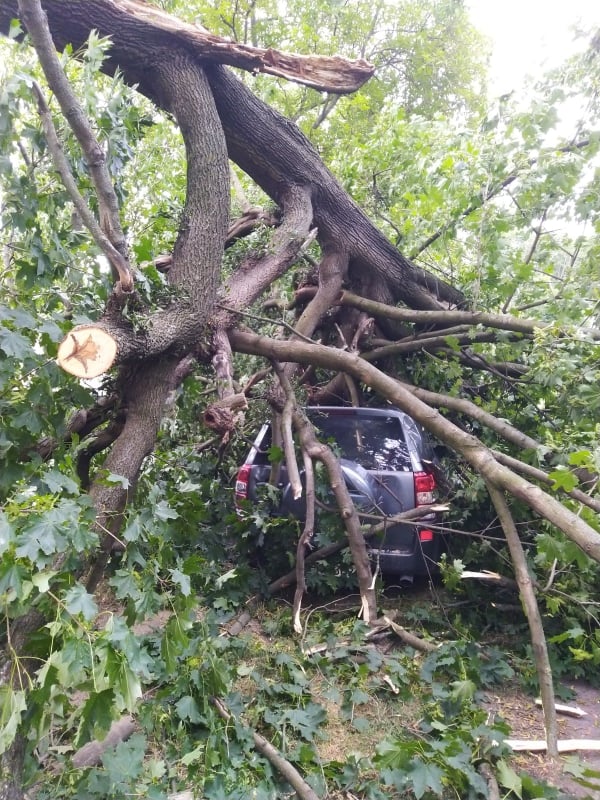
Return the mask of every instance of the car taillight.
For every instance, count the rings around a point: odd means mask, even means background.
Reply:
[[[249,481],[250,479],[251,465],[243,465],[239,470],[236,478],[235,487],[235,500],[236,502],[248,499]]]
[[[434,500],[434,491],[436,487],[435,477],[432,473],[422,472],[415,472],[414,477],[415,503],[416,507],[433,504]],[[433,541],[434,535],[433,531],[429,529],[421,529],[418,535],[421,542],[429,542]],[[435,515],[427,515],[426,519],[430,519]]]
[[[434,475],[432,473],[422,472],[414,472],[415,503],[416,507],[432,504],[434,501],[434,491],[436,487],[436,483]]]

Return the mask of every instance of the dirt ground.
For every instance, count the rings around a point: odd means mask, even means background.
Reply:
[[[516,769],[542,779],[560,789],[570,798],[591,798],[597,800],[600,796],[600,790],[582,787],[565,769],[571,756],[577,755],[580,761],[589,769],[600,771],[600,752],[582,750],[577,753],[562,755],[555,764],[543,754],[523,753],[516,754],[514,765]],[[520,739],[544,739],[543,713],[530,696],[524,694],[515,687],[498,693],[489,692],[485,705],[492,713],[496,713],[505,719],[512,729],[511,738]],[[559,739],[571,739],[600,740],[600,690],[580,682],[565,683],[574,693],[574,698],[565,704],[577,707],[586,712],[586,716],[577,718],[559,715]],[[600,785],[600,778],[593,778],[594,782]]]

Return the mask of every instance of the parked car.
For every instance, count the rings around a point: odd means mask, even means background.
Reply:
[[[433,448],[427,434],[419,424],[404,412],[391,408],[326,407],[307,407],[306,412],[318,431],[320,439],[331,444],[338,455],[348,489],[358,511],[388,517],[435,501],[437,466]],[[417,525],[402,523],[390,524],[382,538],[376,538],[370,548],[370,557],[377,561],[382,572],[404,578],[429,574],[435,568],[443,550],[443,537],[429,527],[436,519],[436,514],[430,514]],[[265,424],[261,429],[244,463],[238,471],[235,487],[236,506],[241,509],[243,501],[258,502],[259,488],[268,482],[271,471],[269,452],[271,444],[271,425]],[[282,463],[277,482],[281,499],[273,513],[279,516],[291,515],[302,520],[305,515],[305,499],[294,500],[286,469]]]

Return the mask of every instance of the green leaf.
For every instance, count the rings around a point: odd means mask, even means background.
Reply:
[[[48,592],[50,586],[50,582],[57,572],[53,570],[48,570],[40,572],[33,575],[31,579],[33,584],[41,594]]]
[[[136,732],[127,742],[120,742],[116,747],[105,752],[102,757],[102,763],[112,784],[116,786],[123,786],[123,781],[131,782],[141,775],[143,770],[143,763],[146,746],[146,737]],[[123,797],[123,793],[119,791],[114,794]]]
[[[522,798],[523,787],[521,778],[517,774],[505,761],[501,759],[496,763],[496,769],[497,779],[501,786],[510,791],[515,793],[517,797]]]
[[[460,681],[454,681],[450,684],[452,688],[452,697],[464,702],[470,701],[473,698],[477,688],[474,682],[468,679]]]
[[[50,493],[58,493],[62,491],[65,491],[71,494],[78,494],[79,490],[79,486],[77,482],[57,470],[53,469],[45,473],[42,478],[43,483],[46,485]]]
[[[170,507],[166,500],[161,500],[154,508],[154,514],[159,520],[164,521],[171,519],[177,519],[179,515],[175,510]]]
[[[103,739],[105,734],[107,733],[113,721],[112,710],[114,706],[115,697],[113,688],[109,688],[102,691],[92,693],[84,704],[81,716],[79,729],[78,740]]]
[[[411,768],[408,773],[408,776],[412,782],[414,794],[418,800],[424,796],[427,791],[431,791],[436,796],[441,797],[443,792],[442,778],[444,777],[444,773],[442,769],[433,764],[425,763],[415,760],[411,764]]]
[[[130,481],[125,477],[114,473],[110,473],[105,477],[105,481],[110,484],[119,484],[124,489],[128,489],[130,486]]]
[[[188,766],[192,764],[202,760],[205,748],[205,744],[199,744],[196,748],[189,752],[185,754],[180,760],[183,765]]]
[[[0,564],[0,596],[6,595],[5,600],[12,601],[16,599],[20,599],[24,593],[23,588],[25,579],[28,573],[22,565],[7,562]]]
[[[85,588],[79,584],[75,584],[66,594],[64,600],[67,611],[74,616],[80,614],[88,621],[96,617],[98,613],[98,608],[93,596],[87,592]]]
[[[193,723],[200,723],[203,719],[199,712],[197,704],[194,698],[188,695],[187,695],[179,699],[179,700],[175,705],[176,710],[180,719],[189,721]]]
[[[191,586],[190,577],[177,569],[170,569],[169,571],[171,575],[172,580],[179,588],[183,596],[189,596],[191,592]]]
[[[141,682],[137,674],[131,668],[125,659],[121,659],[121,662],[117,677],[116,688],[122,699],[124,708],[131,712],[134,711],[137,701],[142,695]]]
[[[566,492],[570,492],[578,485],[579,481],[575,474],[565,469],[560,469],[549,473],[549,477],[554,481],[552,488],[555,490],[562,490]]]
[[[12,743],[17,732],[23,712],[27,709],[26,695],[25,691],[15,691],[9,686],[0,686],[0,754],[4,753]]]
[[[19,333],[12,331],[0,326],[0,348],[8,357],[12,357],[20,361],[24,361],[28,356],[32,355],[32,350],[30,341]]]

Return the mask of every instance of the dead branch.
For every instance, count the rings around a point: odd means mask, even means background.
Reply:
[[[252,729],[251,733],[256,749],[264,755],[275,768],[293,788],[298,796],[302,800],[319,800],[318,796],[304,780],[294,766],[282,756],[276,748],[262,736]],[[218,713],[224,720],[229,722],[233,719],[232,715],[218,698],[213,698],[212,702]]]
[[[486,782],[488,789],[488,800],[501,800],[501,797],[499,787],[491,766],[486,762],[482,762],[477,769]]]
[[[40,0],[18,0],[20,15],[30,35],[48,83],[58,101],[64,116],[78,140],[81,147],[96,190],[100,215],[100,226],[96,222],[75,186],[76,192],[72,192],[74,180],[65,184],[82,219],[118,274],[122,291],[129,292],[133,290],[133,277],[129,267],[126,243],[119,219],[118,202],[106,164],[104,153],[94,135],[90,124],[60,64]],[[45,132],[50,135],[53,146],[52,155],[60,164],[62,151],[48,110],[39,87],[34,87],[44,122]],[[72,175],[64,157],[59,171],[64,180],[65,165],[67,177]]]
[[[279,218],[274,214],[257,207],[251,207],[240,217],[232,222],[229,227],[225,244],[226,248],[231,246],[238,240],[248,235],[257,228],[261,226],[274,227],[279,224]]]
[[[541,616],[529,572],[523,547],[511,513],[503,493],[493,485],[488,483],[488,490],[504,532],[513,564],[521,598],[530,629],[533,654],[539,681],[544,714],[547,749],[550,758],[558,757],[557,741],[558,737],[558,728],[554,698],[553,678]]]
[[[211,61],[240,68],[255,74],[262,72],[299,83],[321,91],[343,94],[354,92],[373,75],[374,67],[363,59],[351,60],[336,56],[303,55],[286,53],[270,48],[259,48],[233,41],[210,33],[198,25],[183,22],[154,5],[138,0],[106,0],[102,4],[104,12],[110,14],[117,28],[134,26],[137,38],[148,43],[148,49],[159,44],[168,49],[187,51],[200,61]],[[60,12],[61,0],[47,1],[43,5],[52,16]],[[16,16],[16,2],[6,4],[8,13]],[[102,29],[96,20],[90,19],[90,26]]]
[[[562,704],[556,703],[555,706],[556,712],[563,715],[575,718],[581,718],[587,716],[587,712],[577,707],[569,706]],[[535,699],[535,704],[542,707],[542,701],[539,697]]]

